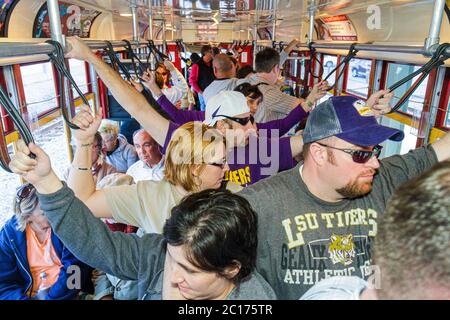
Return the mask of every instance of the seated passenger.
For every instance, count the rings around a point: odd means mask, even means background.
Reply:
[[[92,173],[94,180],[95,185],[100,181],[106,176],[117,172],[117,169],[105,161],[105,156],[102,150],[103,148],[103,143],[101,134],[98,132],[96,132],[94,138],[91,148],[92,152],[91,155],[92,163],[91,167],[92,169]],[[64,173],[63,180],[67,181],[69,176],[70,170],[70,166]]]
[[[9,165],[13,172],[20,174],[36,187],[43,210],[57,233],[73,252],[84,261],[99,269],[123,279],[138,281],[138,295],[140,299],[215,299],[219,300],[256,299],[276,299],[271,288],[259,274],[255,272],[257,241],[257,218],[248,201],[226,190],[205,190],[187,196],[174,208],[164,226],[163,235],[153,234],[145,234],[142,238],[117,232],[111,232],[102,222],[95,218],[87,207],[74,195],[73,191],[60,181],[52,169],[49,158],[42,149],[31,143],[28,148],[23,143]],[[36,159],[29,158],[30,151],[36,155]],[[73,232],[81,229],[85,232]]]
[[[152,138],[150,134],[143,129],[140,129],[133,134],[133,141],[139,160],[131,166],[129,168],[126,174],[132,176],[135,182],[143,180],[148,180],[159,181],[163,179],[164,175],[164,161],[163,156],[161,153],[160,147],[156,141]]]
[[[450,197],[450,159],[437,164],[421,175],[403,184],[394,194],[389,202],[385,213],[382,217],[378,229],[378,235],[374,248],[374,263],[376,267],[370,272],[374,275],[367,282],[357,277],[331,277],[318,283],[304,294],[302,300],[329,300],[402,299],[422,300],[427,299],[450,299]]]
[[[66,300],[76,298],[81,288],[89,277],[89,268],[74,256],[54,233],[46,217],[41,209],[36,190],[32,185],[27,183],[19,187],[14,203],[14,216],[8,220],[0,232],[0,300],[27,300],[31,299],[42,300]],[[73,283],[73,287],[68,286]]]
[[[116,168],[118,172],[125,173],[131,165],[138,161],[138,157],[135,150],[133,146],[127,142],[126,138],[118,133],[119,128],[115,122],[108,120],[104,120],[99,130],[102,137],[103,143],[103,147],[106,152],[106,158],[107,162]]]

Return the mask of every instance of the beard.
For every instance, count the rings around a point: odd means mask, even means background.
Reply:
[[[356,180],[351,181],[345,186],[336,190],[336,192],[343,196],[344,198],[348,198],[351,199],[363,196],[369,194],[372,189],[373,180],[369,182],[360,182],[358,181],[361,176],[365,176],[372,173],[374,177],[377,172],[376,170],[371,170],[363,173],[359,175],[354,179]]]

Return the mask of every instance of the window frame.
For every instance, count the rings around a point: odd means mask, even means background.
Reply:
[[[375,73],[375,66],[377,59],[360,58],[356,56],[353,59],[363,60],[368,61],[370,61],[371,64],[369,73],[368,78],[369,76],[368,82],[367,97],[364,97],[359,95],[352,92],[347,91],[348,80],[349,74],[349,70],[350,62],[347,64],[344,70],[342,92],[343,93],[347,95],[352,96],[365,101],[370,97],[372,91]]]

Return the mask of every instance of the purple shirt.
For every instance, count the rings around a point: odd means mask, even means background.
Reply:
[[[290,143],[290,137],[280,138],[271,138],[250,136],[248,144],[244,147],[234,147],[227,155],[227,161],[231,171],[225,172],[225,180],[230,180],[244,187],[252,184],[267,177],[274,175],[279,172],[289,169],[295,166],[296,164],[293,158]],[[173,133],[180,125],[170,122],[162,152],[164,155]]]
[[[288,132],[295,125],[308,116],[308,113],[304,110],[300,104],[290,112],[285,118],[271,121],[264,123],[257,123],[257,128],[262,132],[260,134],[271,138],[272,130],[279,129],[278,136],[282,136]],[[175,123],[180,125],[192,121],[205,121],[205,111],[198,111],[180,110],[173,105],[163,94],[157,101],[161,108],[167,112]]]

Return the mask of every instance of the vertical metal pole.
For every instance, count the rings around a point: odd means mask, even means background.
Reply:
[[[273,20],[272,33],[272,40],[275,41],[276,41],[276,24],[277,20],[276,15],[276,8],[274,8]]]
[[[97,79],[97,74],[92,64],[89,64],[89,72],[91,83],[92,89],[95,99],[95,110],[94,108],[95,114],[98,114],[101,106],[100,103],[100,94]]]
[[[171,28],[172,26],[171,35],[171,39],[173,42],[174,38],[174,19],[173,14],[173,10],[172,8],[171,19]]]
[[[148,0],[148,11],[149,25],[148,40],[153,39],[153,19],[152,4],[152,0]]]
[[[308,44],[313,41],[314,27],[315,13],[316,9],[315,0],[311,0],[311,3],[309,9],[309,27],[308,40],[307,42]]]
[[[436,88],[431,99],[430,113],[428,121],[426,124],[424,142],[428,143],[430,139],[431,130],[432,130],[435,124],[439,106],[443,85],[445,80],[446,68],[442,66],[437,69],[437,76],[434,88]]]
[[[258,0],[256,3],[256,10],[254,26],[253,44],[253,69],[255,69],[256,60],[257,48],[257,40],[258,36],[257,31],[259,20],[259,15],[258,4],[260,4],[260,2]]]
[[[166,30],[165,13],[165,0],[162,0],[162,32],[163,48],[163,52],[167,52],[166,43]]]
[[[439,44],[440,38],[439,38],[441,27],[444,11],[444,9],[446,2],[445,0],[435,0],[434,3],[432,18],[431,22],[428,36],[425,40],[425,51],[431,55],[430,49],[434,44]]]
[[[65,47],[65,43],[63,33],[62,35],[61,23],[58,0],[47,0],[48,15],[49,17],[51,33],[52,40],[57,41],[62,44],[63,47]],[[72,105],[70,87],[69,81],[65,78],[64,84],[65,106],[68,110],[69,117],[72,115]],[[73,151],[70,144],[71,138],[71,132],[65,121],[63,121],[65,134],[66,138],[66,145],[69,159],[72,163],[73,157]],[[63,94],[61,91],[59,94]]]
[[[137,7],[136,0],[131,0],[130,2],[130,6],[132,17],[133,36],[133,41],[139,42],[139,29],[137,13]]]
[[[64,38],[62,33],[61,24],[58,1],[56,0],[47,0],[47,5],[50,24],[51,34],[52,41],[53,40],[60,42],[63,46],[64,47],[65,45]]]

